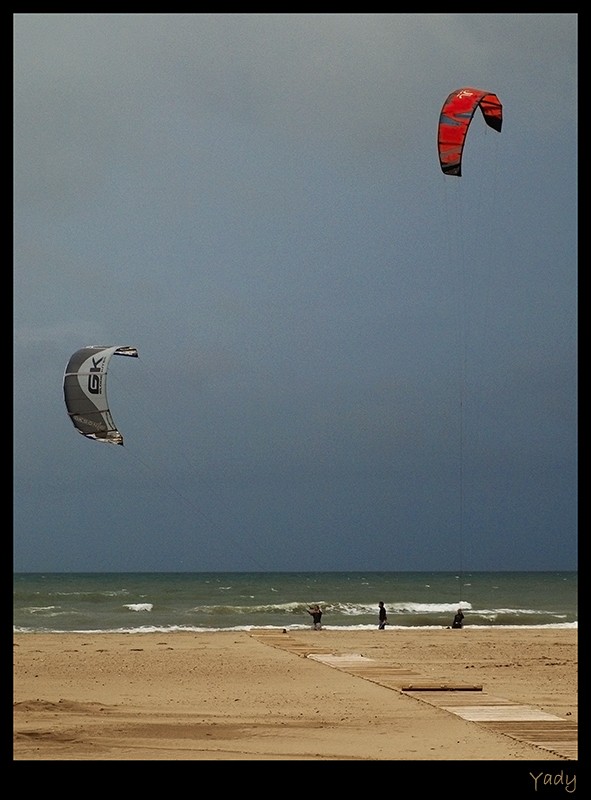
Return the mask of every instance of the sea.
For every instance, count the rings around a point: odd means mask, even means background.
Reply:
[[[313,603],[321,606],[323,627],[332,630],[363,630],[377,628],[379,600],[383,601],[388,612],[388,629],[447,628],[458,608],[463,608],[465,628],[578,628],[577,599],[577,572],[508,572],[438,572],[320,572],[104,573],[14,573],[13,631],[21,633],[60,633],[65,632],[108,633],[245,631],[277,627],[295,631],[310,628],[312,619],[307,611]]]

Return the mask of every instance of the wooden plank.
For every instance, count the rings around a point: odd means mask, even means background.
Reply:
[[[464,692],[460,691],[440,692],[434,692],[424,691],[417,695],[420,699],[439,707],[443,706],[452,713],[456,707],[476,706],[483,707],[513,706],[514,702],[497,698],[489,698],[484,690],[479,692]],[[409,692],[406,694],[413,694]]]
[[[522,735],[531,735],[536,734],[543,735],[550,733],[554,736],[566,737],[578,734],[578,724],[557,717],[556,720],[524,721],[508,722],[492,722],[486,725],[490,729],[502,729],[507,732]]]
[[[376,667],[359,667],[355,666],[347,671],[360,677],[366,677],[370,679],[374,676],[393,676],[391,677],[414,675],[419,674],[412,670],[374,666]]]
[[[399,685],[400,691],[405,692],[442,691],[474,691],[481,692],[483,688],[481,684],[468,684],[452,682],[424,681]]]
[[[375,663],[374,660],[355,653],[347,654],[337,654],[316,652],[313,657],[316,660],[331,666],[341,667],[346,666],[358,666],[360,663],[367,664]]]
[[[441,708],[469,721],[477,721],[481,722],[486,721],[523,721],[560,720],[561,718],[538,709],[522,705],[514,704],[513,705],[493,706],[489,705],[477,706],[450,706],[452,707],[441,706]]]

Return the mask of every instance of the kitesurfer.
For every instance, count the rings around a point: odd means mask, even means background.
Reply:
[[[459,629],[463,627],[463,623],[464,615],[460,607],[455,615],[451,627],[455,629]]]
[[[308,613],[312,616],[312,630],[321,630],[321,624],[322,612],[318,604],[316,604],[307,609]]]

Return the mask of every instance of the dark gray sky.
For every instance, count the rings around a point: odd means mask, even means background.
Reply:
[[[14,14],[14,566],[17,571],[352,570],[565,570],[577,568],[577,15],[571,14]],[[66,413],[62,391],[63,370],[72,352],[87,344],[136,346],[140,360],[112,358],[108,398],[126,447],[100,445],[77,434]],[[471,85],[497,94],[505,108],[502,133],[488,129],[478,111],[467,138],[462,179],[442,175],[435,152],[440,106],[451,90]]]

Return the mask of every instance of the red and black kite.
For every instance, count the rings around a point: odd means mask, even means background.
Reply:
[[[440,114],[438,130],[438,151],[441,168],[444,174],[461,177],[462,156],[466,135],[476,109],[480,107],[486,124],[500,133],[502,125],[502,106],[497,96],[493,93],[470,87],[464,87],[453,92],[449,95],[444,103]]]

